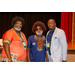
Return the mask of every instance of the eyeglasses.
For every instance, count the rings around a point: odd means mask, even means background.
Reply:
[[[50,22],[47,24],[52,24],[56,22],[54,22]]]
[[[42,28],[38,28],[35,30],[42,30]]]

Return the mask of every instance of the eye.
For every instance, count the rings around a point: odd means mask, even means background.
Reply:
[[[18,24],[20,23],[15,23]]]

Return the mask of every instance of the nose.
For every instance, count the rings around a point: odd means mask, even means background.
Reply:
[[[16,27],[21,28],[22,28],[22,25],[19,25]]]
[[[49,23],[50,26],[52,23]]]

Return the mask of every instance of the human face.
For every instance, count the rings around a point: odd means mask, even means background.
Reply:
[[[36,35],[37,35],[41,36],[43,33],[43,31],[41,27],[39,26],[37,26],[36,29]]]
[[[48,22],[48,27],[51,31],[55,29],[56,25],[55,21],[53,20],[55,19],[49,19]]]
[[[22,22],[21,21],[17,21],[14,25],[15,30],[17,31],[21,31],[22,26]]]

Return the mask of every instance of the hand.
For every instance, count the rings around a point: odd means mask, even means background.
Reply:
[[[49,59],[46,59],[45,62],[49,62]]]
[[[28,62],[31,62],[29,58]]]
[[[8,62],[13,62],[12,59],[8,59]]]
[[[49,62],[47,59],[45,62]]]
[[[27,62],[31,62],[29,57],[28,59],[27,57]]]

